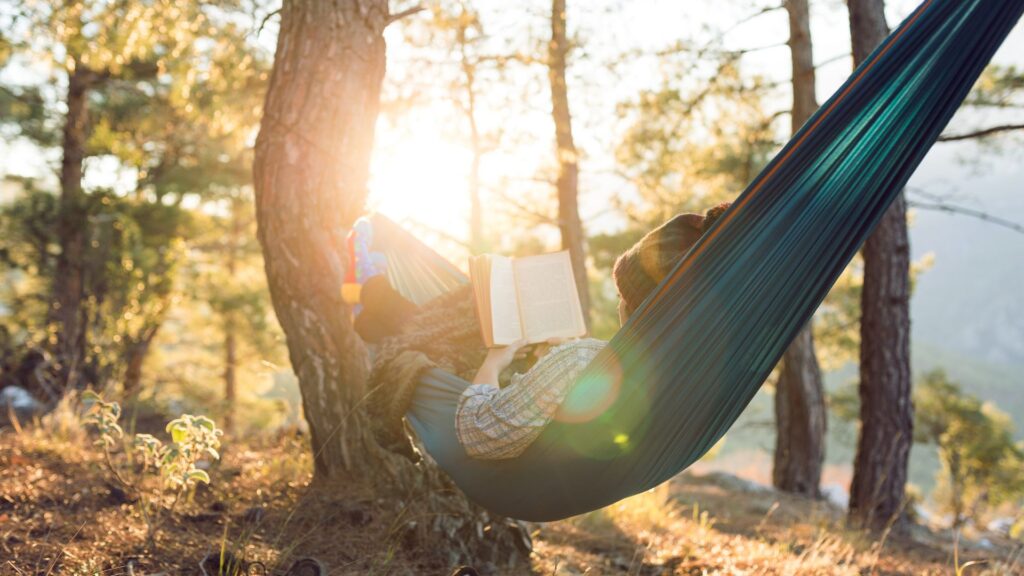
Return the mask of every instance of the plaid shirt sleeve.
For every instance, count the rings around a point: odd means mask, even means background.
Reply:
[[[580,373],[607,344],[601,340],[583,339],[565,343],[553,348],[523,375],[514,375],[509,386],[501,388],[493,384],[478,384],[468,387],[460,398],[455,417],[456,432],[460,442],[470,457],[481,459],[504,459],[517,457],[532,443],[552,419]]]

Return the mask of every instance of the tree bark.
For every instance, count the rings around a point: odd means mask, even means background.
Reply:
[[[779,378],[776,385],[775,406],[777,429],[773,471],[773,485],[781,490],[813,497],[820,497],[820,479],[824,459],[827,413],[821,374],[815,352],[811,319],[790,345],[783,357]],[[786,4],[790,26],[790,47],[793,83],[792,131],[794,135],[817,109],[814,66],[808,0],[788,0]]]
[[[905,198],[901,193],[863,246],[864,272],[862,299],[860,377],[861,422],[850,494],[850,518],[863,526],[876,529],[902,520],[910,449],[913,436],[913,408],[911,398],[909,291],[909,248]],[[883,0],[848,0],[852,44],[855,64],[863,62],[888,34]]]
[[[226,432],[231,433],[235,432],[235,410],[237,399],[237,379],[236,375],[237,363],[237,345],[235,333],[236,328],[233,321],[229,319],[225,326],[224,357],[225,364],[223,377],[224,381],[224,407],[223,427]]]
[[[237,398],[237,343],[236,332],[238,328],[237,319],[237,310],[230,306],[226,311],[224,319],[224,371],[223,375],[224,383],[224,416],[223,420],[224,430],[230,433],[234,432],[236,402]],[[230,234],[227,240],[226,268],[229,278],[234,278],[237,271],[239,246],[242,234],[241,223],[241,210],[238,200],[234,198],[231,201],[231,217]]]
[[[388,18],[387,0],[342,0],[331,2],[288,0],[283,4],[276,56],[255,151],[254,176],[258,229],[273,306],[285,334],[292,366],[298,378],[305,416],[311,432],[316,478],[338,478],[364,464],[368,435],[357,407],[363,396],[369,365],[365,347],[353,330],[341,292],[345,265],[343,247],[345,230],[362,211],[366,197],[369,162],[385,64],[385,44],[382,34]]]
[[[465,83],[466,99],[464,110],[470,129],[470,140],[472,155],[469,178],[470,210],[470,231],[469,248],[474,255],[485,251],[485,242],[483,235],[483,214],[481,200],[481,179],[480,175],[481,163],[484,152],[482,139],[477,119],[476,63],[468,53],[468,42],[467,33],[470,19],[463,4],[456,39],[459,47],[460,65]]]
[[[147,330],[143,335],[140,340],[129,345],[126,351],[124,382],[123,386],[125,397],[134,400],[140,392],[143,366],[159,328],[159,325]]]
[[[552,32],[549,48],[549,75],[552,103],[552,114],[555,126],[558,173],[556,184],[558,203],[558,217],[562,248],[569,251],[586,325],[590,327],[590,300],[586,266],[585,237],[578,207],[578,153],[574,142],[566,79],[567,59],[569,48],[566,18],[566,0],[552,0],[551,26]]]
[[[88,93],[95,75],[83,66],[77,65],[69,74],[66,100],[67,114],[63,132],[62,150],[63,154],[60,173],[61,191],[59,202],[58,239],[60,250],[56,263],[50,319],[57,326],[56,357],[59,364],[59,381],[64,390],[72,389],[79,384],[86,348],[86,321],[82,304],[84,297],[84,270],[86,223],[82,183],[88,119]]]
[[[373,137],[385,64],[385,45],[382,33],[389,19],[387,0],[285,0],[273,69],[256,146],[254,176],[258,230],[274,309],[285,333],[291,363],[299,381],[305,416],[311,431],[316,480],[370,478],[382,502],[389,502],[407,519],[393,527],[397,540],[450,562],[513,562],[529,551],[529,534],[520,523],[493,517],[467,500],[429,458],[420,468],[382,450],[372,437],[364,407],[369,364],[366,349],[353,328],[340,292],[347,264],[343,248],[346,229],[363,210]]]

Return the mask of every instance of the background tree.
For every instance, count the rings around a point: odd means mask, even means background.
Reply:
[[[348,261],[342,248],[347,228],[364,209],[367,177],[385,65],[384,28],[393,20],[383,0],[349,0],[329,4],[307,0],[289,0],[283,5],[276,54],[257,142],[254,172],[258,228],[273,305],[287,340],[290,361],[299,381],[305,416],[310,428],[315,475],[319,482],[357,478],[372,479],[377,491],[398,507],[415,507],[417,513],[434,519],[430,524],[413,522],[402,525],[416,538],[434,537],[434,554],[447,554],[450,561],[462,558],[502,561],[517,555],[516,543],[530,540],[518,524],[494,518],[469,503],[431,464],[417,469],[375,444],[363,409],[369,365],[366,348],[354,331],[340,291]],[[435,530],[447,535],[446,547],[438,551]]]
[[[863,525],[876,528],[898,519],[903,510],[910,449],[913,437],[913,408],[911,398],[909,293],[909,249],[905,197],[900,193],[862,248],[864,271],[861,306],[861,333],[860,386],[861,408],[860,428],[850,493],[850,516]],[[854,63],[859,66],[888,35],[883,0],[848,0]]]
[[[551,17],[551,36],[548,55],[548,71],[552,104],[552,117],[554,122],[557,166],[557,175],[555,185],[558,201],[558,224],[561,236],[562,248],[569,251],[584,317],[588,330],[591,323],[589,285],[586,266],[585,237],[578,205],[579,156],[573,136],[566,72],[570,45],[567,33],[567,13],[566,0],[552,0]]]
[[[827,412],[821,372],[815,352],[813,318],[797,335],[784,354],[776,382],[775,407],[777,429],[772,478],[775,486],[782,490],[816,497],[820,495],[820,479],[824,459]],[[791,118],[792,134],[796,133],[818,108],[815,85],[815,71],[810,26],[809,0],[787,0],[785,4],[789,19],[790,31],[789,45],[792,67],[793,104]]]
[[[208,16],[207,9],[219,14],[212,4],[164,2],[144,3],[98,3],[41,1],[23,4],[17,13],[24,38],[13,44],[19,53],[43,62],[53,78],[67,89],[43,115],[49,119],[21,131],[44,146],[59,140],[61,156],[56,265],[49,291],[51,295],[50,321],[54,326],[51,346],[59,368],[60,387],[80,386],[95,373],[95,365],[90,366],[89,320],[86,304],[96,300],[86,289],[87,262],[93,258],[89,239],[103,231],[91,231],[86,205],[90,201],[82,182],[85,159],[91,155],[112,154],[125,161],[123,151],[131,149],[131,141],[122,142],[112,122],[119,112],[139,120],[142,114],[153,111],[147,101],[167,102],[168,80],[176,88],[187,86],[194,75],[178,75],[198,62],[189,58],[204,51],[197,39],[220,29]],[[59,139],[44,135],[40,127],[60,135]],[[160,122],[160,116],[146,118],[149,125]],[[22,91],[20,100],[24,109],[28,93]],[[145,172],[139,186],[145,187]]]
[[[1006,414],[962,391],[959,385],[950,381],[943,371],[934,371],[925,375],[918,383],[914,393],[916,411],[915,441],[936,446],[942,466],[939,493],[945,495],[943,507],[952,514],[952,527],[957,528],[969,520],[978,521],[985,508],[1020,500],[1024,495],[1024,479],[1021,475],[1024,458],[1024,446],[1014,442],[1012,424]]]

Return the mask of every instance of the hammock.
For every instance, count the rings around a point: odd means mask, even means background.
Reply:
[[[653,487],[672,477],[706,453],[741,414],[801,327],[805,325],[849,261],[912,174],[1024,10],[1024,0],[927,0],[899,27],[805,125],[636,312],[573,386],[563,409],[573,417],[551,423],[521,457],[503,461],[477,461],[466,456],[454,433],[454,410],[467,381],[436,369],[423,376],[407,418],[428,452],[468,497],[499,515],[533,521],[549,521],[591,511]],[[375,226],[378,249],[387,249],[395,287],[417,302],[425,301],[466,280],[450,263],[380,216]]]

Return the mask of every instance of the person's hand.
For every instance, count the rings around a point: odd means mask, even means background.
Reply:
[[[519,340],[503,347],[490,349],[485,360],[485,364],[489,364],[499,372],[509,366],[519,353],[527,344],[525,340]]]
[[[551,348],[564,343],[570,340],[569,338],[559,337],[553,337],[533,347],[532,353],[535,359],[538,360],[544,356]]]
[[[518,353],[526,344],[524,339],[503,347],[490,349],[483,363],[477,373],[473,381],[474,384],[498,384],[498,377],[502,370],[509,366]]]

